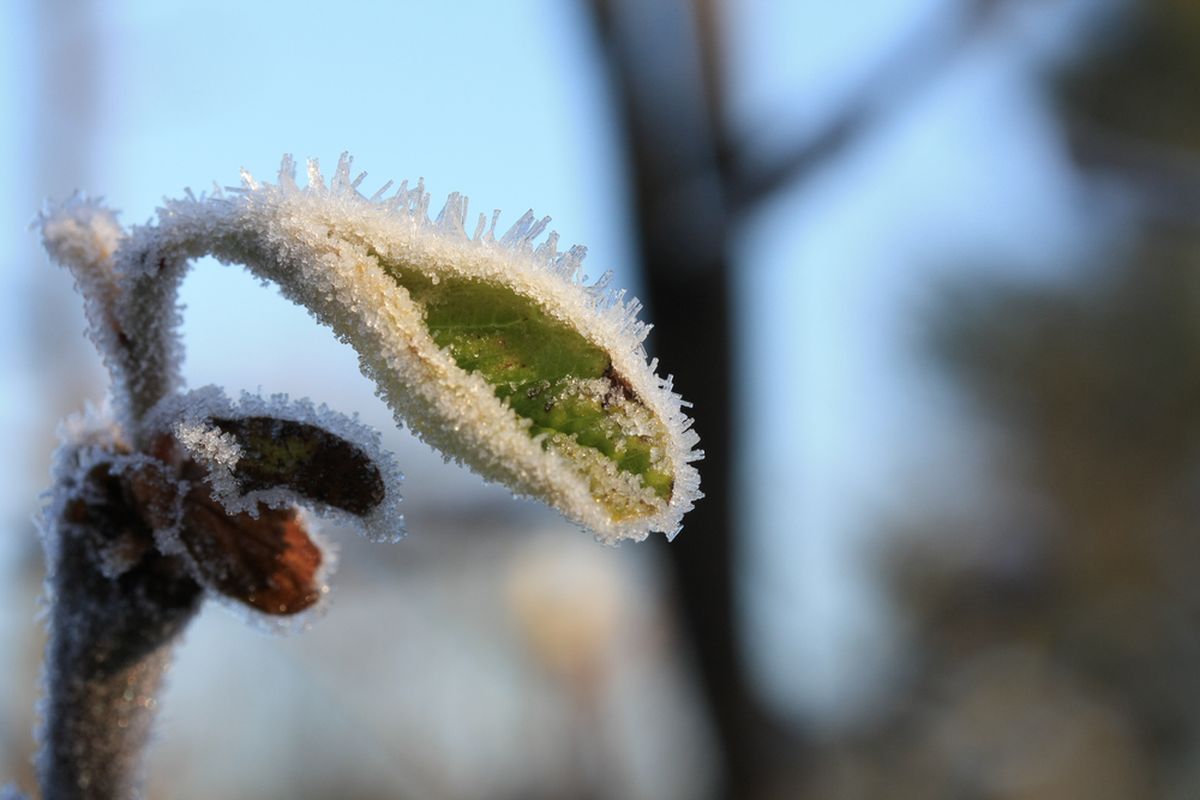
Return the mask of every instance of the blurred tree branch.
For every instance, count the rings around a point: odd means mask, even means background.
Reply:
[[[610,67],[618,104],[617,115],[630,165],[636,242],[645,274],[647,303],[654,309],[657,324],[651,344],[654,352],[675,366],[677,386],[692,399],[706,458],[701,467],[706,496],[690,515],[685,533],[665,553],[676,578],[678,608],[696,657],[701,687],[710,708],[724,765],[723,797],[752,797],[760,792],[765,712],[752,693],[746,673],[735,601],[737,561],[733,537],[733,508],[729,494],[732,458],[732,367],[729,244],[723,182],[712,166],[724,163],[718,141],[724,129],[720,101],[722,75],[718,5],[711,0],[698,0],[694,16],[685,3],[640,4],[590,0],[588,5]]]
[[[1200,6],[1192,0],[1144,0],[1110,5],[1101,11],[1087,56],[1065,67],[1053,86],[1060,104],[1067,152],[1074,165],[1082,174],[1108,179],[1146,223],[1180,232],[1194,232],[1200,225],[1200,109],[1194,101],[1196,84],[1200,79],[1200,51],[1195,44],[1200,33]]]
[[[1095,196],[1095,181],[1130,212],[1117,243],[1101,221],[1088,231],[1087,263],[1067,282],[972,277],[943,294],[931,319],[932,349],[988,424],[992,493],[969,515],[931,513],[937,495],[902,510],[903,532],[891,538],[896,554],[884,574],[910,637],[912,665],[894,691],[907,700],[883,711],[870,731],[836,738],[815,759],[812,798],[884,796],[895,798],[1004,797],[1199,797],[1200,777],[1193,764],[1200,736],[1200,640],[1193,634],[1197,608],[1196,464],[1200,443],[1200,329],[1196,327],[1200,281],[1200,114],[1192,101],[1200,74],[1200,5],[1192,0],[1146,0],[1108,5],[1119,13],[1087,41],[1089,51],[1059,74],[1043,75],[1058,105],[1064,171],[1081,197]],[[954,730],[954,749],[946,748],[946,730]]]
[[[1133,200],[1138,211],[1154,223],[1174,229],[1193,230],[1200,228],[1200,158],[1195,153],[1175,148],[1168,148],[1111,130],[1085,120],[1075,119],[1065,126],[1069,155],[1080,169],[1115,179],[1125,194]]]
[[[733,334],[731,231],[739,220],[784,187],[795,184],[858,143],[898,106],[896,98],[924,89],[985,30],[1005,0],[970,0],[946,31],[921,31],[906,42],[815,132],[770,165],[756,165],[756,142],[733,136],[725,105],[727,71],[723,25],[729,10],[721,0],[695,0],[644,4],[622,0],[588,0],[587,5],[610,69],[618,105],[617,114],[630,165],[637,246],[645,274],[647,298],[658,324],[650,342],[655,353],[676,367],[676,384],[693,402],[706,456],[702,469],[707,496],[689,518],[686,533],[666,551],[676,578],[680,612],[696,655],[702,686],[710,707],[725,765],[724,797],[757,797],[787,774],[793,780],[800,774],[805,751],[799,731],[788,730],[757,698],[748,679],[737,607],[738,556],[735,511],[730,495],[734,449]]]
[[[730,146],[728,178],[733,206],[738,213],[751,211],[780,191],[808,177],[812,172],[853,147],[867,133],[876,129],[897,107],[897,94],[905,99],[927,87],[946,72],[950,64],[975,44],[990,28],[996,16],[1012,0],[966,0],[945,31],[923,27],[915,34],[905,38],[871,73],[815,132],[795,142],[792,148],[767,164],[755,164],[754,153],[759,149],[753,140],[742,138]]]

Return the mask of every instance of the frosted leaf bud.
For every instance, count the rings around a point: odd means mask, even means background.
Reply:
[[[166,202],[153,223],[132,229],[112,256],[123,290],[114,316],[122,330],[137,332],[118,356],[129,393],[127,425],[137,429],[143,411],[180,389],[174,290],[191,258],[209,254],[226,263],[240,263],[303,306],[357,350],[364,373],[373,380],[398,421],[447,456],[520,494],[542,499],[603,540],[642,539],[655,530],[673,536],[701,493],[694,462],[703,456],[682,399],[648,361],[642,343],[650,326],[638,319],[640,303],[608,288],[608,272],[589,285],[582,273],[583,247],[559,251],[557,233],[545,234],[549,220],[526,212],[504,235],[496,237],[497,214],[480,218],[471,235],[466,232],[468,200],[453,192],[434,220],[427,216],[430,200],[423,183],[365,197],[351,178],[351,159],[344,154],[328,183],[314,160],[308,163],[308,186],[298,186],[294,160],[285,157],[275,184],[243,174],[242,187],[227,192]],[[234,430],[222,430],[215,415],[204,429],[179,433],[213,445]],[[246,489],[257,480],[223,465]]]

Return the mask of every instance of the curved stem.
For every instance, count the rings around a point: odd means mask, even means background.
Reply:
[[[182,346],[178,339],[179,313],[176,308],[178,289],[187,267],[186,260],[168,264],[164,258],[158,258],[153,272],[123,279],[115,326],[117,330],[120,368],[114,371],[114,383],[120,381],[120,387],[123,423],[135,447],[140,449],[148,444],[142,425],[143,418],[159,401],[179,388],[181,381]]]

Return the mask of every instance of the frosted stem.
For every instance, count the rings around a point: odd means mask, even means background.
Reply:
[[[160,400],[181,388],[180,368],[182,353],[178,331],[181,320],[176,307],[179,287],[187,267],[187,261],[170,263],[143,250],[132,255],[133,260],[152,261],[149,273],[129,275],[122,282],[122,296],[118,311],[120,325],[128,333],[123,339],[121,357],[128,418],[124,422],[136,445],[145,445],[146,432],[142,430],[144,417]]]
[[[44,800],[127,798],[140,796],[141,759],[154,719],[156,695],[171,657],[171,646],[199,606],[201,588],[183,572],[179,563],[150,549],[135,567],[112,579],[99,572],[94,545],[105,536],[104,526],[58,522],[49,582],[53,597],[49,622],[50,634],[44,676],[47,694],[43,704],[38,771]]]

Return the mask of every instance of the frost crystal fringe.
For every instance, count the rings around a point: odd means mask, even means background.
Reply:
[[[423,181],[386,196],[390,182],[368,199],[357,190],[366,173],[351,179],[351,159],[344,154],[328,184],[314,159],[308,163],[308,186],[297,185],[293,159],[284,157],[276,185],[258,181],[243,170],[241,187],[166,202],[155,223],[134,227],[124,239],[110,212],[94,201],[76,199],[43,215],[41,223],[47,249],[82,281],[113,275],[88,307],[94,336],[118,382],[116,404],[122,427],[141,445],[149,434],[142,420],[153,405],[180,389],[177,290],[189,260],[209,253],[225,263],[240,263],[302,305],[358,351],[362,368],[401,422],[445,454],[519,493],[541,498],[606,541],[644,538],[650,531],[677,533],[683,515],[701,495],[694,462],[703,456],[681,399],[647,361],[642,343],[650,327],[637,319],[640,304],[608,289],[609,272],[590,285],[581,268],[586,249],[577,246],[560,253],[555,232],[535,244],[550,222],[527,213],[498,239],[498,213],[479,217],[472,236],[466,233],[468,199],[454,192],[433,221]],[[554,348],[537,349],[539,336],[563,343],[563,352],[592,371],[577,376],[555,361]],[[527,345],[530,365],[552,371],[555,380],[536,381],[512,353]],[[513,333],[516,345],[502,331],[511,322]],[[490,338],[474,331],[476,324],[491,331]]]
[[[292,401],[284,394],[265,399],[244,392],[236,405],[215,385],[165,398],[147,415],[146,428],[171,433],[190,457],[207,469],[205,480],[214,498],[228,514],[246,513],[256,517],[258,508],[304,507],[354,529],[373,542],[394,543],[405,534],[399,490],[403,477],[391,454],[383,449],[379,434],[353,418],[304,400]],[[244,449],[232,427],[257,420],[268,420],[277,430],[267,431],[275,444],[293,448],[290,452],[270,454],[270,460],[289,474],[276,481],[259,482],[248,488],[238,474],[239,461],[243,461]],[[330,460],[329,440],[341,445],[341,456],[305,481],[306,467],[303,450]],[[305,427],[305,441],[283,439],[277,427],[290,421]],[[360,492],[373,482],[378,484],[377,496],[364,498],[346,497],[349,486]],[[347,460],[346,448],[357,448],[362,458]],[[373,472],[368,477],[361,474],[365,466]],[[322,452],[316,448],[320,442],[327,444]]]

